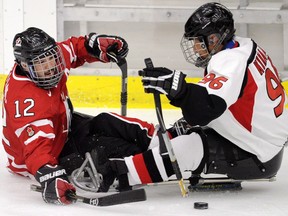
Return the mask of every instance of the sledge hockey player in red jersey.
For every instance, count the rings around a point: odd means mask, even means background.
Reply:
[[[267,53],[252,39],[235,36],[234,22],[232,13],[224,6],[218,3],[207,3],[198,8],[191,16],[185,24],[185,32],[181,42],[184,55],[187,61],[199,67],[204,68],[204,78],[196,84],[185,82],[185,75],[181,72],[162,67],[148,68],[139,71],[146,93],[160,93],[166,95],[172,105],[181,108],[184,117],[173,128],[167,129],[172,138],[171,142],[181,171],[191,171],[196,176],[213,173],[224,174],[230,178],[239,180],[269,178],[275,175],[278,171],[282,162],[283,149],[288,137],[288,114],[285,106],[287,99],[276,68]],[[155,137],[146,152],[123,158],[121,169],[114,165],[116,159],[97,162],[96,166],[101,172],[106,174],[121,171],[122,176],[127,175],[126,188],[138,184],[166,181],[174,172],[166,152],[159,149],[159,143]],[[112,180],[107,180],[104,175],[104,185],[112,184]],[[121,187],[125,189],[125,184],[120,182]]]
[[[75,188],[67,179],[68,170],[59,165],[62,157],[64,162],[72,161],[77,164],[77,159],[81,159],[81,155],[77,154],[72,150],[80,146],[73,145],[83,139],[89,131],[88,125],[90,117],[73,112],[73,108],[69,98],[66,84],[70,69],[79,67],[85,63],[100,61],[104,63],[109,62],[116,62],[120,59],[126,57],[128,52],[128,44],[122,37],[92,33],[86,36],[72,37],[65,41],[59,43],[42,30],[32,27],[15,35],[13,42],[15,64],[5,83],[2,114],[3,118],[3,133],[2,142],[8,157],[8,169],[14,173],[25,176],[34,176],[43,188],[43,199],[49,203],[68,204],[75,201],[67,198],[65,194],[68,189],[75,192]],[[92,151],[83,143],[81,147],[82,152]],[[75,159],[70,161],[71,157]]]

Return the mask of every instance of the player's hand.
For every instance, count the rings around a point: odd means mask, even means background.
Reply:
[[[167,96],[170,100],[173,99],[178,99],[184,95],[186,90],[186,84],[185,79],[186,75],[181,72],[176,70],[172,71],[166,68],[162,67],[156,67],[154,68],[143,68],[145,69],[139,71],[139,75],[142,76],[142,82],[146,93],[156,93],[156,92],[167,95]]]
[[[49,165],[45,165],[38,170],[35,176],[36,180],[41,184],[42,190],[42,197],[44,201],[48,203],[59,204],[65,205],[66,204],[70,204],[76,202],[76,198],[72,197],[76,195],[76,190],[74,186],[73,185],[69,183],[68,178],[67,178],[65,169],[58,165],[54,166]]]
[[[127,56],[128,52],[129,51],[127,42],[122,38],[117,36],[107,35],[102,34],[90,33],[86,38],[85,42],[85,46],[89,54],[99,59],[100,61],[105,62],[117,62],[121,59],[125,58]]]

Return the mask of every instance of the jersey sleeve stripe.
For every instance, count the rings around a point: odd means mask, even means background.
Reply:
[[[2,136],[2,143],[4,143],[9,146],[10,146],[10,142],[9,141],[4,135],[3,133]]]
[[[72,43],[70,43],[70,46],[66,45],[67,44],[62,44],[63,46],[69,54],[70,58],[70,61],[71,63],[76,61],[77,59],[77,57],[74,52]]]
[[[35,179],[34,176],[27,171],[19,171],[13,170],[9,168],[7,168],[9,172],[13,173],[13,174],[17,173],[16,174],[26,177],[30,177],[29,178],[34,180]]]
[[[17,137],[20,137],[21,133],[25,130],[24,129],[30,125],[33,125],[39,127],[37,126],[41,126],[50,125],[53,129],[53,122],[47,119],[41,119],[43,120],[38,120],[25,125],[25,126],[22,127],[16,130],[15,133]]]
[[[46,138],[53,139],[55,138],[55,134],[51,133],[47,133],[49,134],[42,132],[44,131],[40,131],[38,132],[30,138],[25,141],[24,142],[25,145],[28,145],[29,144],[40,137],[44,137]]]
[[[15,168],[20,169],[27,169],[27,166],[24,164],[16,164],[15,162],[15,158],[11,155],[7,153],[7,156],[9,160],[10,165]]]

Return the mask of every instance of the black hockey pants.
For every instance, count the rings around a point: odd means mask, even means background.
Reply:
[[[94,117],[84,114],[74,112],[72,117],[71,130],[69,133],[68,139],[60,155],[60,164],[65,167],[68,174],[69,174],[75,169],[80,167],[84,160],[85,154],[86,152],[90,152],[97,147],[101,147],[108,158],[120,158],[140,153],[147,150],[151,138],[147,134],[147,130],[140,127],[139,124],[132,124],[128,123],[122,119],[108,113],[102,113]]]

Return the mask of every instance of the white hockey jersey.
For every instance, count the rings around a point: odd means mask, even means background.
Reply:
[[[256,155],[261,162],[266,162],[274,157],[282,148],[288,137],[288,114],[285,105],[287,101],[285,91],[279,78],[277,70],[264,50],[257,45],[254,41],[248,38],[235,37],[235,41],[240,45],[232,49],[223,50],[212,57],[207,68],[207,74],[198,84],[205,87],[209,94],[216,95],[224,99],[227,105],[226,111],[219,117],[210,122],[208,126],[212,128],[224,137],[243,149]]]

